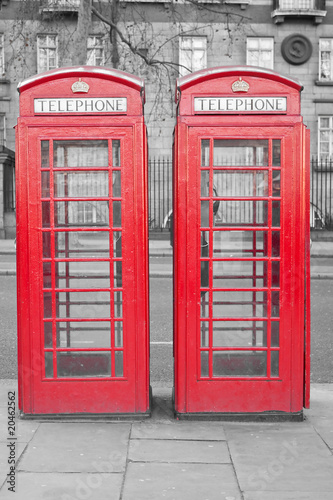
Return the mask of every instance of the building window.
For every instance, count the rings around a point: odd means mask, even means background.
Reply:
[[[58,68],[58,58],[57,39],[57,35],[38,35],[37,40],[37,62],[38,66],[37,71],[39,73],[53,69]]]
[[[2,78],[5,72],[5,67],[4,50],[4,35],[2,34],[0,34],[0,78]]]
[[[6,146],[6,134],[5,121],[5,117],[4,115],[0,115],[0,146]]]
[[[270,14],[276,24],[281,23],[285,21],[285,18],[292,17],[308,17],[313,18],[315,24],[318,24],[322,22],[327,13],[326,6],[326,0],[273,0],[273,12]]]
[[[89,36],[87,43],[87,64],[95,66],[101,66],[105,64],[105,54],[104,41],[101,36]]]
[[[207,64],[207,39],[204,37],[197,37],[186,36],[180,37],[179,46],[179,63],[180,65],[179,72],[182,76],[192,72],[200,70],[206,68]]]
[[[280,0],[279,3],[280,9],[287,10],[291,10],[291,9],[295,10],[310,9],[314,9],[315,7],[315,0]]]
[[[333,81],[333,38],[326,38],[324,39],[320,39],[320,43],[319,48],[320,49],[319,60],[320,67],[319,68],[319,81]]]
[[[247,65],[263,67],[269,69],[273,69],[274,65],[274,39],[270,37],[259,38],[257,37],[247,37]]]
[[[331,159],[333,158],[333,116],[320,116],[319,119],[319,138],[318,142],[319,148],[318,156],[320,161]]]
[[[13,165],[8,165],[4,165],[3,179],[4,201],[4,212],[10,212],[15,211],[15,170]]]

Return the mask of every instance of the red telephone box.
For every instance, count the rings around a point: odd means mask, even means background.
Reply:
[[[241,415],[261,418],[266,413],[284,418],[302,418],[303,407],[309,405],[309,324],[309,137],[300,114],[300,83],[273,72],[251,67],[225,67],[205,70],[180,78],[177,83],[178,111],[174,149],[174,297],[175,365],[175,411],[181,417],[218,414],[222,416]]]
[[[59,69],[35,76],[20,84],[20,116],[17,127],[17,260],[19,373],[20,410],[25,414],[149,414],[148,246],[147,219],[147,161],[146,132],[143,115],[144,85],[141,79],[114,69],[91,67],[75,67]]]

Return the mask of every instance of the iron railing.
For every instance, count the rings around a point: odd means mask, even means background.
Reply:
[[[149,211],[149,231],[170,231],[170,218],[172,211],[172,160],[168,157],[158,157],[156,158],[150,158],[148,164],[148,185],[149,193],[148,197]]]
[[[310,196],[311,200],[310,223],[311,227],[317,229],[322,229],[333,230],[333,158],[325,160],[319,160],[316,158],[312,158],[311,165],[311,191]]]

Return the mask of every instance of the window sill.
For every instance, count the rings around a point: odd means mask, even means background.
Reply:
[[[333,86],[333,80],[324,80],[326,81],[320,80],[316,80],[315,83],[316,86]]]
[[[322,23],[324,17],[326,16],[327,12],[326,10],[308,9],[276,9],[270,14],[275,24],[283,23],[285,21],[285,17],[304,17],[313,18],[314,24],[318,24]]]

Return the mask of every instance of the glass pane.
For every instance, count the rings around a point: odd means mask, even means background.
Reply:
[[[114,201],[112,202],[113,210],[113,227],[121,227],[122,222],[121,221],[121,201]]]
[[[274,200],[272,203],[272,227],[280,227],[280,201]]]
[[[122,377],[123,375],[123,352],[121,351],[116,351],[115,354],[115,376],[118,377]]]
[[[209,157],[210,141],[208,140],[202,140],[201,143],[201,166],[209,166]]]
[[[208,288],[209,286],[209,261],[201,261],[201,287],[204,288]]]
[[[204,227],[209,227],[209,200],[205,200],[201,201],[201,226]]]
[[[208,197],[209,195],[209,171],[201,171],[201,196],[204,197]]]
[[[92,291],[90,292],[62,292],[56,293],[56,313],[58,318],[106,318],[110,317],[110,292],[100,292]]]
[[[230,257],[267,257],[267,251],[268,231],[249,231],[235,230],[233,231],[214,231],[213,244],[213,257],[217,258]]]
[[[113,256],[116,258],[121,258],[122,256],[122,233],[117,231],[113,232]]]
[[[57,352],[57,369],[58,377],[94,377],[111,376],[111,357],[110,352]]]
[[[202,351],[201,354],[201,377],[208,377],[209,375],[209,353],[206,351]]]
[[[280,262],[278,261],[272,261],[272,277],[271,282],[272,280],[271,286],[274,288],[276,288],[280,286]]]
[[[236,291],[232,291],[224,292],[218,291],[213,293],[213,317],[218,318],[240,318],[263,317],[267,317],[267,292]]]
[[[271,316],[274,317],[278,317],[280,316],[279,305],[279,291],[272,291],[271,294],[272,306]]]
[[[41,197],[44,198],[49,198],[50,196],[50,175],[49,171],[42,171],[41,174]]]
[[[43,287],[46,288],[51,288],[52,286],[51,264],[50,262],[44,262],[43,265]]]
[[[279,257],[280,255],[280,232],[278,231],[272,231],[272,256],[275,257]]]
[[[274,169],[273,174],[272,183],[273,181],[272,188],[272,195],[275,197],[280,197],[281,187],[281,177],[280,172],[279,170],[275,170]]]
[[[274,377],[279,377],[279,351],[271,351],[271,376]]]
[[[242,376],[247,377],[266,376],[267,364],[267,353],[264,351],[230,351],[226,352],[213,352],[213,376],[217,377],[221,376],[236,377]]]
[[[56,262],[56,288],[83,288],[87,289],[94,288],[110,288],[110,266],[109,262],[89,262]]]
[[[53,352],[45,352],[45,377],[48,378],[53,378]]]
[[[209,345],[209,322],[207,321],[202,321],[201,324],[201,347],[208,347]]]
[[[208,292],[201,292],[201,317],[206,318],[209,316],[209,307],[208,296],[209,298]]]
[[[43,257],[46,258],[50,258],[51,256],[51,234],[48,232],[44,232],[42,233],[43,245]]]
[[[105,231],[60,231],[55,233],[55,258],[76,258],[109,257],[110,246],[109,241],[109,233]]]
[[[104,167],[108,167],[108,140],[69,140],[67,141],[54,141],[54,168],[75,168]]]
[[[56,322],[57,338],[57,347],[62,348],[107,348],[111,347],[111,331],[110,322],[98,322],[87,321],[83,322]]]
[[[201,234],[201,257],[209,257],[209,244],[208,240],[209,236],[209,232],[205,231],[202,231]]]
[[[51,348],[53,347],[52,332],[52,323],[50,322],[44,322],[44,347],[47,348]]]
[[[43,140],[45,141],[41,141],[41,168],[49,168],[49,141],[47,140]]]
[[[112,140],[112,147],[113,163],[113,167],[120,167],[121,165],[120,146],[120,140]]]
[[[45,228],[49,228],[50,226],[50,202],[48,202],[44,201],[46,202],[42,202],[42,227]]]
[[[268,226],[268,202],[266,201],[243,200],[235,201],[228,201],[220,200],[218,210],[216,216],[215,225],[216,227],[224,225],[240,225],[263,226]]]
[[[214,166],[268,166],[268,140],[214,140],[213,163]]]
[[[115,291],[114,294],[114,317],[117,318],[122,318],[123,312],[122,310],[123,306],[123,302],[122,291]]]
[[[60,201],[54,203],[55,207],[55,227],[84,226],[109,226],[109,206],[108,201]]]
[[[113,181],[112,190],[112,196],[115,197],[121,197],[121,172],[119,171],[113,171],[112,176]]]
[[[121,261],[118,261],[114,262],[114,287],[117,288],[121,288],[122,286],[122,263]]]
[[[281,166],[281,141],[279,140],[273,140],[272,143],[272,149],[273,147],[272,154],[272,165],[275,166]]]
[[[92,198],[108,197],[109,193],[108,186],[108,172],[103,171],[99,172],[91,172],[87,171],[85,172],[57,172],[54,176],[54,196],[60,198],[79,198],[94,197]]]
[[[213,347],[249,347],[253,346],[260,347],[265,347],[267,344],[267,323],[262,321],[213,321]]]
[[[279,347],[279,321],[272,321],[271,324],[271,346],[274,347]]]
[[[213,288],[247,288],[264,287],[266,283],[266,278],[264,275],[264,261],[213,261]]]
[[[115,321],[114,324],[115,347],[123,347],[123,322],[121,321]]]
[[[268,171],[234,171],[218,170],[214,172],[213,181],[216,192],[215,196],[222,197],[257,197],[268,196]]]
[[[42,295],[44,295],[44,318],[51,318],[52,316],[52,293],[50,292],[46,292]]]

